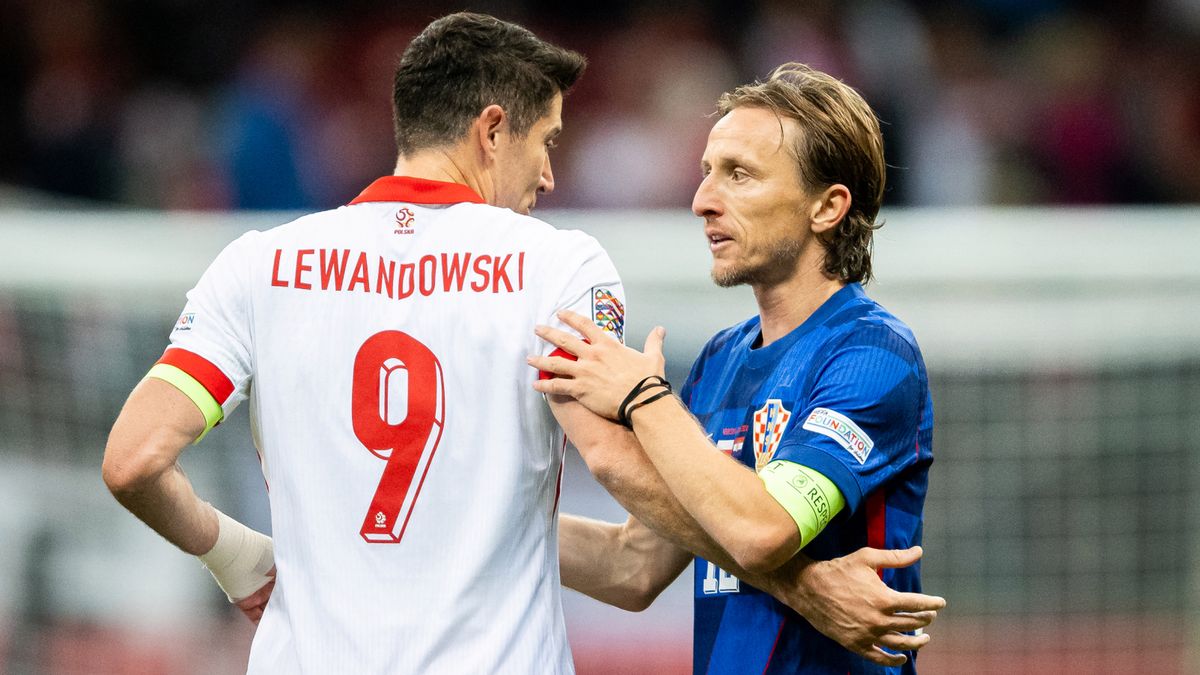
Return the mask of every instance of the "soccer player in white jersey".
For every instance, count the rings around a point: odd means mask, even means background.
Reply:
[[[564,438],[542,397],[533,394],[526,355],[544,346],[529,330],[565,309],[586,315],[612,337],[623,337],[624,293],[615,269],[595,240],[583,233],[559,231],[528,216],[539,194],[555,188],[548,152],[561,128],[562,97],[585,68],[582,56],[541,41],[525,29],[482,15],[460,13],[432,22],[407,48],[395,75],[394,111],[399,157],[394,176],[382,177],[344,208],[311,215],[266,232],[249,232],[224,249],[192,290],[163,357],[133,391],[111,432],[103,466],[104,480],[120,502],[167,540],[203,561],[231,600],[259,625],[247,666],[252,673],[565,673],[573,670],[561,612],[556,519]],[[176,459],[246,399],[271,501],[273,539],[235,522],[196,495]],[[869,596],[876,579],[782,573],[759,584],[802,613],[819,606],[841,619],[844,632],[884,629],[870,607],[835,602],[823,585],[839,582],[841,598]],[[612,434],[572,401],[550,400],[578,444],[608,443]]]
[[[579,232],[557,230],[528,216],[539,194],[554,189],[548,152],[561,128],[562,97],[586,66],[582,56],[541,41],[526,29],[482,15],[456,14],[433,22],[408,47],[396,72],[394,105],[399,157],[395,175],[381,178],[345,207],[308,216],[264,232],[249,232],[226,247],[192,290],[165,354],[132,393],[109,436],[103,476],[121,503],[180,549],[200,556],[230,598],[259,623],[247,666],[252,673],[570,673],[573,668],[562,617],[556,531],[564,437],[542,397],[529,390],[535,374],[524,357],[538,345],[529,328],[567,307],[594,317],[602,328],[621,337],[624,295],[616,270],[595,239]],[[180,453],[246,400],[270,496],[273,540],[248,529],[201,500],[175,462]]]

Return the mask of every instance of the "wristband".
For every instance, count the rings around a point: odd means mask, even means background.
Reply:
[[[626,409],[625,413],[626,419],[629,423],[628,426],[632,429],[632,420],[631,416],[634,411],[640,408],[674,393],[668,385],[665,390],[634,404]],[[654,385],[658,387],[663,385]]]
[[[242,524],[214,508],[218,519],[218,538],[212,549],[198,557],[213,576],[231,602],[236,602],[251,595],[269,582],[273,576],[268,574],[274,566],[272,539]]]
[[[632,428],[632,423],[628,414],[633,411],[629,407],[636,397],[654,388],[665,387],[666,391],[660,393],[650,399],[655,400],[672,391],[670,383],[663,377],[656,375],[651,375],[638,382],[621,403],[618,408],[618,422],[627,428]],[[638,404],[634,408],[644,405],[650,400]]]

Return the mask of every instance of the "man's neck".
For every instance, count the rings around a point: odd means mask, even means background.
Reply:
[[[437,149],[421,151],[408,156],[399,156],[393,175],[456,183],[468,186],[487,201],[494,191],[490,183],[484,179],[483,172],[474,169],[472,163],[464,160],[464,149],[455,147],[446,149]]]
[[[847,284],[840,280],[827,277],[818,267],[805,273],[798,270],[797,274],[782,282],[769,286],[754,286],[753,290],[759,309],[762,340],[761,346],[766,346],[783,337],[801,325],[826,301]]]

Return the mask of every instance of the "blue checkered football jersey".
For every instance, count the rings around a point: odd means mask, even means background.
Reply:
[[[766,347],[754,348],[760,337],[758,316],[714,335],[697,359],[680,395],[719,448],[747,466],[760,468],[773,460],[789,460],[817,470],[831,479],[845,496],[847,507],[803,550],[813,559],[832,559],[863,547],[906,548],[921,542],[923,505],[932,455],[933,410],[924,362],[911,330],[864,293],[860,285],[851,283],[836,293],[799,327]],[[698,557],[695,572],[694,672],[715,674],[850,673],[915,673],[915,653],[902,668],[883,668],[858,657],[817,632],[807,621],[768,595]],[[921,591],[919,566],[883,571],[883,581],[899,591]]]

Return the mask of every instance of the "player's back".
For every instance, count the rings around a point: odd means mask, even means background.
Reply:
[[[435,198],[451,202],[454,195],[413,194],[411,179],[384,179],[364,193],[366,201],[304,218],[267,232],[248,234],[230,246],[208,273],[225,269],[249,300],[228,325],[244,325],[251,419],[270,493],[278,581],[251,650],[250,672],[371,673],[571,672],[572,667],[562,619],[556,544],[556,510],[564,441],[546,405],[530,386],[535,375],[524,356],[544,350],[532,333],[534,324],[550,322],[556,308],[590,309],[596,287],[621,296],[616,271],[593,239],[579,233],[558,231],[532,218],[478,203],[428,203]]]

